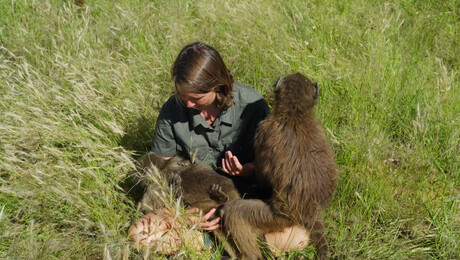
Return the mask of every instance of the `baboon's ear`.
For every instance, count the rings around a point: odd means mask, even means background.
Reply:
[[[284,77],[280,77],[275,86],[275,92],[278,92],[284,80]]]
[[[314,99],[317,99],[318,95],[319,97],[319,92],[318,83],[316,82],[313,83],[314,89]]]

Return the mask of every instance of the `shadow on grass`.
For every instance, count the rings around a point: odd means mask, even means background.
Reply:
[[[153,139],[156,120],[155,116],[142,114],[137,117],[132,118],[131,120],[127,120],[124,125],[125,133],[120,141],[120,145],[126,149],[135,153],[135,160],[150,150],[152,145]]]
[[[147,152],[151,150],[156,120],[156,116],[144,114],[140,114],[139,116],[133,117],[125,122],[123,129],[125,129],[125,133],[120,140],[120,145],[126,149],[134,153],[133,158],[137,159]],[[138,174],[137,172],[133,171],[124,179],[119,184],[130,198],[137,204],[143,196],[144,192],[143,188],[133,178],[134,174]]]

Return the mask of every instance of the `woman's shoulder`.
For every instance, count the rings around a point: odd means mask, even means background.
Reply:
[[[174,121],[179,119],[179,117],[184,116],[185,116],[185,107],[179,103],[179,102],[175,96],[173,95],[162,105],[159,117]]]
[[[180,106],[180,105],[175,95],[173,95],[169,97],[167,101],[163,104],[162,108],[167,107],[172,107],[176,108],[176,107]]]

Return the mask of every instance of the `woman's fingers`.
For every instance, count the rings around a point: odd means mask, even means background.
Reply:
[[[204,230],[211,231],[216,229],[220,227],[220,217],[214,219],[210,221],[208,221],[214,214],[216,212],[216,208],[213,208],[208,212],[200,218],[196,216],[193,216],[189,217],[189,221],[193,224],[197,224],[198,223],[200,224],[200,228]],[[200,209],[194,208],[189,210],[187,210],[191,213],[198,213]]]
[[[231,157],[233,157],[232,153],[229,151],[228,150],[225,154],[224,158],[222,160],[222,165],[223,171],[230,175],[234,175],[233,170],[231,164]]]
[[[220,222],[220,217],[217,218],[211,221],[205,222],[201,224],[201,229],[205,230],[210,231],[214,230],[220,227],[219,220]]]
[[[190,213],[199,213],[199,208],[192,208],[190,209],[186,210]]]
[[[229,174],[233,176],[237,175],[241,175],[240,174],[243,169],[243,167],[239,161],[237,157],[232,154],[231,151],[227,151],[225,154],[226,163],[226,167]]]
[[[230,174],[230,173],[226,164],[226,159],[224,158],[223,157],[221,163],[222,167],[222,171],[228,174]]]
[[[237,174],[240,174],[243,168],[243,167],[236,156],[233,156],[231,159],[233,167],[233,171],[237,172]]]
[[[216,212],[216,208],[212,208],[207,214],[202,217],[201,228],[201,229],[205,230],[210,231],[214,230],[220,227],[219,220],[220,222],[220,217],[218,217],[210,221],[208,221],[214,214]]]
[[[209,212],[202,217],[202,221],[206,221],[215,213],[216,209],[217,208],[212,208]]]

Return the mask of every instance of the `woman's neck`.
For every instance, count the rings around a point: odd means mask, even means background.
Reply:
[[[219,116],[222,109],[218,108],[218,107],[214,105],[209,108],[201,110],[200,113],[201,115],[209,125],[212,125]]]

